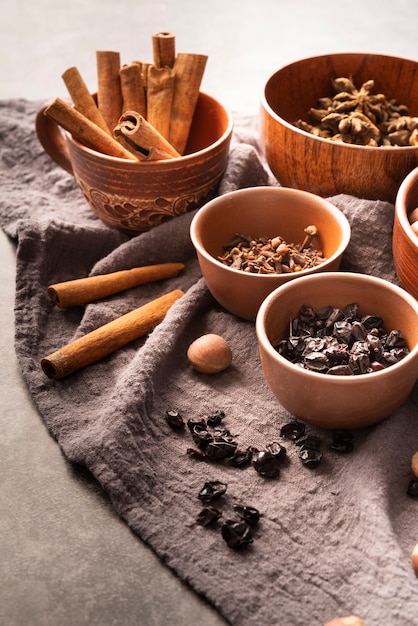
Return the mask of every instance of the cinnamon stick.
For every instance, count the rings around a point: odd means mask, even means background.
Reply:
[[[98,88],[97,93],[98,107],[104,118],[111,132],[112,132],[122,112],[123,106],[120,79],[120,53],[113,51],[96,51],[96,57]]]
[[[80,73],[76,67],[70,67],[62,75],[62,77],[76,109],[108,134],[111,135],[111,132],[98,108],[96,103],[93,97],[89,91]]]
[[[44,373],[50,378],[61,379],[85,367],[102,359],[128,343],[151,332],[164,318],[170,308],[184,293],[180,290],[174,290],[112,321],[77,339],[41,360],[41,367]]]
[[[173,33],[169,32],[160,32],[152,35],[153,59],[155,68],[169,67],[173,67],[175,59],[175,37]]]
[[[157,160],[162,160],[179,157],[180,155],[158,131],[146,120],[140,115],[134,111],[128,111],[123,114],[114,130],[115,137],[117,137],[119,143],[136,155],[138,159],[146,161]]]
[[[136,62],[131,63],[123,66],[120,70],[120,77],[123,106],[123,112],[132,110],[146,118],[147,113],[146,96],[146,86],[143,79],[143,69],[140,63]]]
[[[148,69],[147,84],[147,119],[152,126],[168,141],[170,129],[171,113],[174,91],[174,70],[169,67],[158,68],[151,64]]]
[[[170,132],[168,138],[170,142],[179,153],[183,154],[186,147],[188,137],[194,113],[207,60],[207,55],[187,53],[178,53],[174,64],[175,80],[173,100],[171,110],[171,115]]]
[[[63,128],[69,132],[78,141],[84,145],[99,152],[112,156],[132,160],[136,160],[134,155],[120,144],[113,138],[70,105],[60,98],[56,98],[51,104],[46,107],[44,114],[48,116]]]
[[[150,282],[176,277],[184,267],[184,263],[163,263],[114,272],[106,274],[66,281],[48,286],[47,292],[50,299],[62,308],[81,305],[98,300],[136,286]]]

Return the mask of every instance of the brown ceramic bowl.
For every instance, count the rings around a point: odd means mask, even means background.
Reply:
[[[352,77],[357,87],[371,78],[375,81],[375,93],[382,93],[388,98],[393,98],[409,107],[411,115],[418,116],[418,62],[410,60],[376,54],[340,53],[303,59],[279,69],[267,80],[261,99],[260,116],[261,126],[260,135],[262,147],[272,172],[282,185],[306,190],[326,197],[341,193],[363,198],[394,201],[400,184],[407,174],[418,165],[418,147],[364,147],[317,137],[294,126],[294,122],[299,119],[308,120],[308,112],[311,107],[316,107],[319,98],[332,95],[331,80],[337,77]]]
[[[202,205],[215,195],[220,180],[226,168],[233,125],[232,116],[219,101],[204,93],[200,93],[195,112],[185,153],[183,157],[167,160],[140,162],[105,155],[83,146],[67,133],[63,134],[57,124],[42,113],[46,107],[42,107],[36,117],[36,127],[39,140],[46,151],[55,161],[75,177],[83,193],[94,212],[106,224],[132,234],[141,232]]]
[[[405,179],[401,185],[395,203],[395,210],[393,236],[392,244],[395,267],[398,277],[402,286],[418,300],[418,236],[412,228],[409,217],[412,212],[418,208],[418,168],[415,168]]]
[[[363,427],[377,422],[387,417],[403,404],[409,395],[418,377],[418,302],[404,290],[384,280],[360,274],[338,272],[315,274],[283,285],[268,296],[261,306],[256,321],[256,328],[262,366],[267,383],[283,407],[299,419],[320,427],[349,429]],[[383,317],[387,331],[397,329],[402,331],[410,351],[409,355],[396,364],[378,372],[349,376],[336,376],[309,371],[289,361],[278,353],[274,347],[280,340],[288,337],[289,318],[296,317],[302,304],[311,304],[315,309],[330,305],[341,308],[352,302],[358,302],[362,314],[376,314]]]
[[[266,296],[283,283],[311,273],[338,270],[342,255],[350,240],[350,226],[342,212],[328,201],[307,192],[277,187],[265,187],[261,186],[231,192],[213,199],[198,211],[192,221],[190,232],[192,241],[196,249],[202,273],[209,289],[217,301],[231,313],[245,319],[254,320],[260,305]],[[287,274],[263,274],[247,273],[227,266],[217,259],[224,252],[223,246],[232,240],[237,233],[253,237],[270,236],[282,236],[287,243],[301,243],[304,237],[304,228],[312,224],[316,225],[320,236],[314,242],[315,247],[321,249],[326,260],[314,268]]]

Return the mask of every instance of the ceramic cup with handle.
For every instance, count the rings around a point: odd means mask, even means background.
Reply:
[[[36,129],[39,141],[49,156],[74,177],[93,211],[106,224],[132,234],[143,232],[172,218],[201,206],[214,196],[227,164],[233,125],[232,116],[222,104],[211,96],[201,92],[196,107],[184,156],[166,160],[143,162],[114,157],[100,153],[84,146],[63,130],[50,118],[44,114],[47,104],[38,111],[36,118]]]

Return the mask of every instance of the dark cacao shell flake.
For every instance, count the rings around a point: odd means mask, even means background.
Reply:
[[[386,333],[383,318],[379,315],[368,315],[362,316],[358,303],[350,303],[343,309],[327,306],[314,310],[312,306],[305,304],[301,306],[297,317],[291,320],[289,337],[278,342],[275,348],[283,357],[300,367],[317,373],[343,376],[360,375],[379,371],[402,360],[409,352],[401,331],[396,329]]]
[[[192,448],[188,447],[186,451],[189,456],[197,460],[206,460],[206,456],[205,452],[199,449]]]
[[[413,477],[409,482],[407,489],[407,495],[408,495],[413,498],[418,498],[418,478]]]
[[[251,527],[243,520],[238,521],[234,520],[227,520],[222,524],[221,531],[222,536],[229,548],[235,549],[239,549],[247,546],[253,542]]]
[[[207,481],[202,488],[198,496],[200,500],[207,503],[225,494],[227,488],[226,484],[220,481],[214,480],[216,481]]]
[[[207,425],[210,427],[215,427],[221,424],[221,423],[225,416],[225,412],[222,410],[218,410],[213,413],[207,417]]]
[[[166,411],[166,419],[168,423],[172,428],[176,429],[180,429],[184,428],[185,424],[184,420],[181,414],[178,410],[174,409],[170,409]]]
[[[237,515],[248,524],[252,526],[256,525],[260,519],[260,514],[258,510],[253,507],[240,504],[233,504],[233,508]]]
[[[216,460],[225,459],[229,458],[233,456],[235,452],[237,447],[237,443],[235,442],[220,440],[212,440],[208,445],[206,449],[206,457],[211,460]]]
[[[252,457],[252,451],[249,449],[244,450],[240,450],[237,448],[234,453],[230,458],[229,456],[228,462],[231,466],[243,469],[249,465],[250,465]]]
[[[192,436],[194,441],[198,446],[198,447],[203,449],[207,448],[208,444],[213,441],[213,437],[211,433],[204,427],[200,425],[194,425],[192,432]]]
[[[204,507],[199,513],[196,520],[198,524],[207,527],[215,524],[222,515],[222,511],[214,507]]]
[[[192,417],[194,418],[189,418],[187,421],[187,425],[192,434],[195,427],[203,429],[206,429],[207,425],[205,420],[201,418],[197,417]]]
[[[317,468],[322,459],[322,453],[319,449],[315,448],[310,448],[305,446],[301,446],[298,452],[298,455],[303,465],[311,469]]]
[[[294,420],[282,426],[280,430],[280,435],[285,438],[291,440],[295,440],[304,435],[305,431],[305,425],[302,421]]]
[[[358,321],[361,319],[360,308],[358,302],[354,302],[349,304],[343,309],[344,316],[351,321]]]
[[[332,441],[329,447],[332,450],[339,453],[344,454],[352,452],[354,447],[353,442],[353,437],[351,433],[347,431],[340,430],[333,432]]]
[[[273,454],[267,450],[253,452],[251,461],[252,465],[257,472],[262,476],[268,478],[273,478],[278,477],[280,473],[281,463],[281,458]]]
[[[299,447],[305,446],[311,448],[320,449],[322,444],[320,437],[316,435],[310,434],[304,434],[295,441],[295,445]]]

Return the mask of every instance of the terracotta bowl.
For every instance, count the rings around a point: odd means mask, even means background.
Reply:
[[[415,168],[405,179],[401,185],[395,203],[395,210],[393,236],[392,244],[395,267],[398,277],[403,287],[418,300],[418,235],[412,228],[410,221],[410,216],[413,210],[418,209],[418,168]]]
[[[39,140],[46,151],[57,163],[74,176],[89,204],[98,217],[106,224],[132,234],[139,233],[181,214],[199,207],[215,195],[220,180],[226,168],[233,125],[232,116],[219,101],[204,93],[200,93],[193,120],[185,155],[179,158],[149,162],[139,162],[108,156],[87,148],[76,141],[67,133],[63,134],[55,122],[43,114],[47,105],[41,108],[36,117],[36,128]]]
[[[267,383],[283,407],[299,419],[323,428],[352,429],[367,426],[386,418],[402,405],[409,395],[418,377],[418,302],[404,290],[384,280],[360,274],[338,272],[315,274],[284,285],[268,296],[261,306],[256,321],[256,329],[262,366]],[[378,372],[349,376],[337,376],[309,371],[289,361],[278,353],[274,347],[280,340],[288,337],[290,317],[296,317],[302,304],[311,304],[315,309],[330,305],[341,308],[353,302],[358,302],[362,314],[377,314],[384,318],[386,331],[397,329],[402,331],[410,351],[409,355],[396,364]]]
[[[311,107],[316,107],[319,98],[332,95],[331,80],[337,77],[352,77],[357,87],[371,78],[375,81],[375,93],[382,93],[388,98],[393,98],[409,107],[411,116],[418,116],[418,65],[416,61],[375,54],[341,53],[303,59],[279,69],[267,81],[261,98],[260,117],[260,137],[263,150],[272,171],[282,185],[310,191],[325,197],[344,193],[367,199],[394,201],[400,184],[407,174],[418,165],[418,147],[364,147],[317,137],[294,126],[294,122],[299,119],[308,120],[308,112]]]
[[[338,270],[342,255],[350,240],[350,226],[342,212],[328,201],[307,192],[277,187],[264,187],[260,186],[231,192],[213,199],[198,211],[193,219],[190,230],[191,238],[196,250],[202,273],[209,289],[217,301],[231,313],[245,319],[254,321],[260,305],[266,296],[283,283],[311,273]],[[280,236],[288,243],[300,243],[304,237],[304,228],[312,224],[316,225],[320,236],[314,242],[316,248],[322,249],[326,260],[314,268],[287,274],[262,274],[248,273],[229,267],[217,259],[224,252],[223,246],[232,240],[237,233],[253,237],[269,236],[268,237]]]

